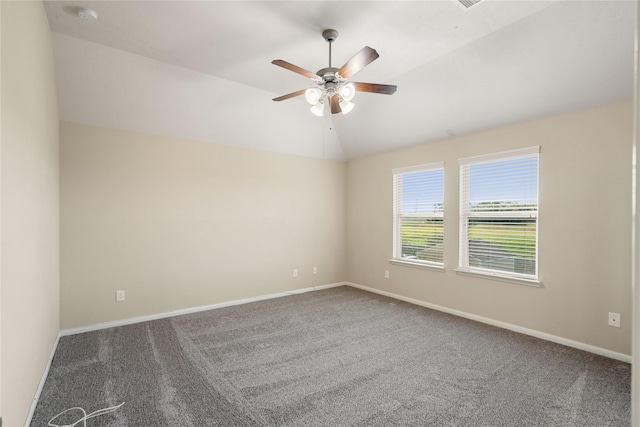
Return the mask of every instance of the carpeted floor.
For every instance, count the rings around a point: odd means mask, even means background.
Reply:
[[[87,426],[210,426],[217,425],[314,426],[387,426],[391,425],[458,426],[628,426],[630,422],[630,365],[628,364],[348,287],[341,287],[61,338],[30,426],[45,426],[54,415],[77,405],[89,412],[126,402],[118,411],[88,420]],[[55,425],[71,424],[81,416],[75,411],[57,419]]]

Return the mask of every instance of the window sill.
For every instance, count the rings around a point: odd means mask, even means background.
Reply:
[[[455,271],[457,274],[467,276],[480,278],[499,281],[534,287],[542,287],[542,282],[538,280],[515,277],[504,275],[498,273],[488,272],[482,272],[463,269],[456,268]]]
[[[411,267],[430,270],[444,272],[445,270],[444,266],[441,265],[429,264],[423,262],[413,261],[415,262],[405,260],[395,259],[389,259],[389,263],[395,265]]]

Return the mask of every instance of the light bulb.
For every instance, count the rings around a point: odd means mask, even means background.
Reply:
[[[314,105],[319,101],[322,95],[322,93],[319,89],[315,88],[310,88],[305,91],[305,98],[309,104],[313,106]]]
[[[354,84],[350,82],[343,85],[340,89],[340,96],[347,102],[352,100],[355,95],[355,88]]]

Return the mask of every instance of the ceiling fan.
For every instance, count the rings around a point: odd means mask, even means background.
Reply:
[[[338,32],[333,29],[327,29],[321,34],[329,44],[329,66],[313,73],[283,60],[275,60],[271,63],[302,75],[311,79],[313,83],[312,87],[287,94],[273,99],[275,101],[281,101],[304,94],[307,101],[311,106],[310,111],[318,116],[323,116],[325,104],[329,105],[331,114],[348,113],[355,106],[351,101],[357,91],[391,95],[397,90],[397,86],[371,83],[351,82],[347,80],[380,56],[376,50],[366,46],[339,68],[331,67],[331,46],[338,36]]]

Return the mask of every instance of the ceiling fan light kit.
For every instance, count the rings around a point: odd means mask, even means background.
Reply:
[[[354,108],[355,104],[351,102],[355,95],[355,91],[392,95],[398,88],[394,85],[389,85],[355,82],[348,81],[348,79],[370,63],[379,57],[376,50],[366,46],[355,55],[340,68],[331,67],[331,46],[338,36],[338,32],[332,28],[323,31],[322,35],[329,44],[329,66],[320,70],[315,74],[302,68],[282,60],[274,60],[272,63],[302,75],[312,80],[312,87],[287,94],[273,99],[275,101],[280,101],[304,94],[307,102],[311,105],[310,110],[313,114],[323,117],[325,104],[330,107],[331,114],[346,114]]]

